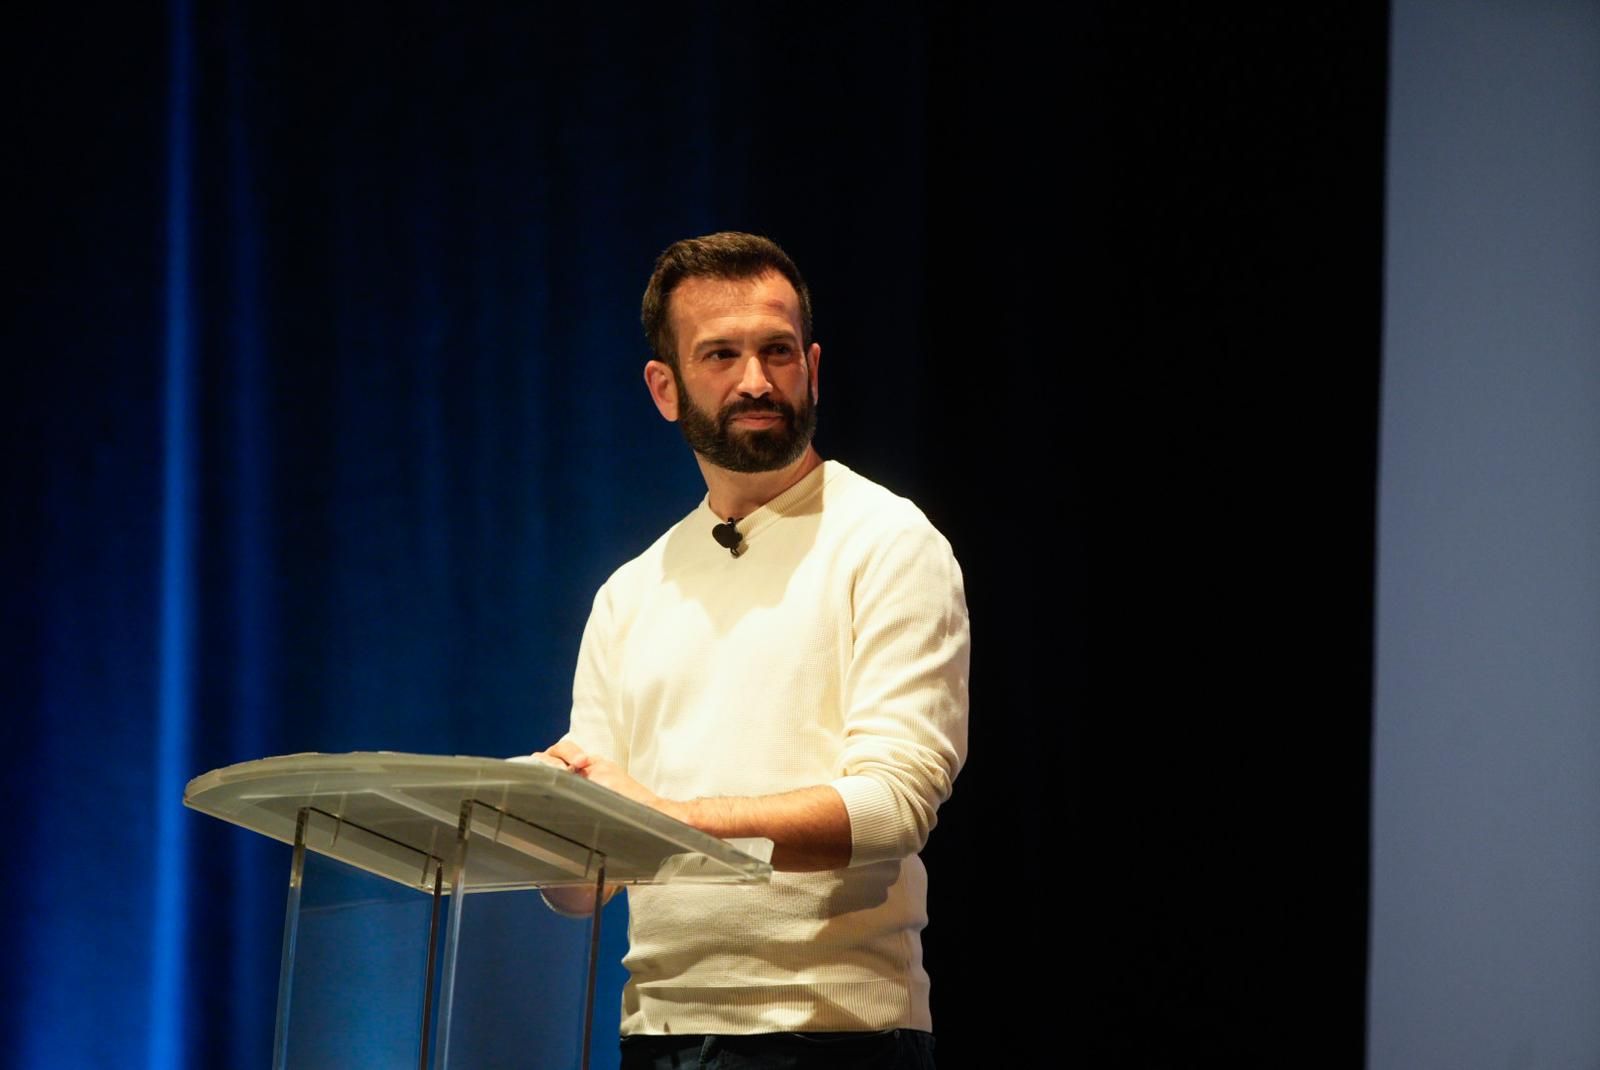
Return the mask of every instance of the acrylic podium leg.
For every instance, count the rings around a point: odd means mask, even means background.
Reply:
[[[288,1070],[289,1027],[292,1009],[293,984],[300,915],[301,893],[304,879],[306,810],[302,809],[298,817],[288,890],[281,955],[273,1052],[273,1070]]]
[[[581,1038],[581,1070],[589,1070],[592,1047],[592,1038],[601,928],[605,896],[605,864],[601,859],[594,888],[593,906],[590,917],[590,936],[586,968],[586,977],[583,1022]]]

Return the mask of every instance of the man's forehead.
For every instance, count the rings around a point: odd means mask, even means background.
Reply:
[[[780,316],[795,326],[799,321],[799,302],[797,293],[787,279],[778,272],[768,272],[752,278],[733,279],[718,277],[694,276],[684,280],[673,291],[671,299],[671,316],[684,327],[691,328],[700,323],[727,317],[758,315]]]

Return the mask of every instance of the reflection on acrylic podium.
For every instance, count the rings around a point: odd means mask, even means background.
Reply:
[[[558,915],[541,901],[540,888],[584,889],[579,896],[598,904],[607,883],[754,883],[770,879],[767,841],[723,842],[563,770],[536,763],[377,752],[339,755],[306,754],[264,759],[212,771],[189,782],[185,805],[293,845],[279,982],[273,1066],[298,1070],[401,1068],[585,1067],[589,1065],[601,911],[582,922]]]

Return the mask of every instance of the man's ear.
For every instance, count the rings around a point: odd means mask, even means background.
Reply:
[[[813,405],[817,402],[819,395],[818,375],[821,353],[820,344],[813,342],[808,353],[808,369]]]
[[[649,360],[644,368],[644,378],[652,400],[663,418],[670,422],[676,422],[679,414],[677,382],[670,367],[661,360]]]

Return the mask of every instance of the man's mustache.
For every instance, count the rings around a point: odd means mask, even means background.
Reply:
[[[747,398],[731,404],[723,409],[721,418],[724,423],[742,414],[759,412],[780,414],[792,421],[795,415],[793,407],[785,402],[780,402],[764,397]]]

